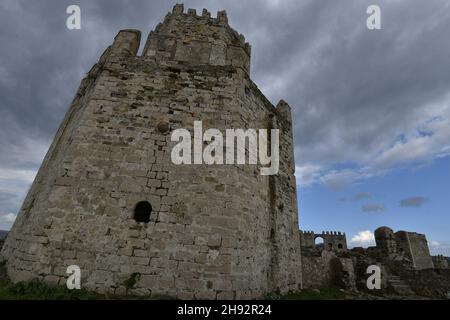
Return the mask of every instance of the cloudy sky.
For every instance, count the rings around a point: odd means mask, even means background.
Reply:
[[[352,245],[370,245],[373,240],[373,230],[382,225],[426,234],[432,251],[450,255],[450,4],[447,0],[424,1],[420,0],[370,1],[354,0],[277,0],[243,1],[185,1],[185,6],[200,10],[205,6],[213,13],[220,9],[226,9],[232,26],[244,35],[252,45],[252,78],[273,104],[282,98],[289,102],[294,112],[296,155],[301,229],[319,231],[326,230],[345,231]],[[36,1],[0,0],[0,229],[9,229],[24,197],[83,76],[98,59],[120,29],[133,28],[143,30],[143,39],[174,5],[172,1],[110,1]],[[66,25],[66,7],[74,3],[81,7],[81,30],[67,30]],[[381,30],[368,30],[366,26],[366,9],[372,3],[381,7]]]

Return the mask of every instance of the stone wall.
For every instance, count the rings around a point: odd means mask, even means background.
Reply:
[[[341,289],[352,290],[356,290],[356,283],[357,279],[355,274],[354,263],[351,257],[347,255],[343,255],[343,251],[335,252],[328,250],[322,250],[315,248],[302,248],[302,264],[303,286],[305,289],[312,288],[333,287]]]
[[[323,243],[324,249],[332,251],[347,251],[347,245],[345,233],[334,231],[322,231],[322,233],[315,233],[312,231],[307,231],[299,230],[300,243],[301,247],[312,248],[316,247],[315,242],[317,238],[323,238]]]
[[[430,269],[434,268],[430,254],[426,237],[425,235],[414,232],[399,231],[394,233],[393,230],[387,227],[380,227],[375,230],[375,237],[377,250],[384,256],[393,259],[400,256],[410,261],[410,267],[418,270],[423,269]]]
[[[399,269],[397,271],[400,276],[407,282],[415,293],[421,296],[429,297],[434,298],[448,298],[448,294],[450,291],[450,269],[441,269],[436,270],[432,269],[414,270]]]
[[[445,269],[449,268],[448,258],[442,255],[438,255],[436,256],[432,256],[432,258],[433,264],[436,269]]]
[[[310,288],[318,288],[330,285],[330,260],[335,256],[332,252],[324,250],[323,251],[304,249],[302,249],[302,264],[303,284],[303,288],[307,289]]]
[[[413,232],[399,231],[395,233],[395,237],[397,245],[397,249],[399,253],[403,253],[407,257],[411,259],[413,268],[418,270],[425,269],[432,269],[434,268],[432,260],[430,254],[427,242],[425,235]]]
[[[146,294],[167,294],[182,298],[232,299],[261,297],[272,291],[284,292],[300,289],[301,273],[294,158],[290,108],[283,100],[275,108],[263,95],[249,77],[250,47],[241,36],[229,27],[225,12],[219,13],[218,18],[211,18],[206,10],[199,17],[191,10],[186,14],[178,4],[149,37],[142,56],[136,56],[140,43],[140,31],[122,30],[83,81],[27,196],[1,254],[6,258],[9,275],[14,282],[38,278],[50,283],[64,284],[67,266],[75,264],[82,268],[82,287],[100,292]],[[174,165],[169,155],[175,143],[170,140],[171,130],[185,128],[192,132],[196,120],[203,122],[203,129],[216,128],[223,132],[229,128],[280,129],[280,172],[275,176],[260,175],[260,165]],[[152,209],[149,223],[138,222],[133,219],[136,204],[148,200]],[[137,279],[132,289],[124,286],[129,278]]]

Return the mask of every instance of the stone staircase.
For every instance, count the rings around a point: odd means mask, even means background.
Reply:
[[[403,296],[410,296],[415,295],[410,286],[400,278],[401,277],[395,275],[391,275],[387,281],[388,282],[388,286],[392,291],[398,295]]]

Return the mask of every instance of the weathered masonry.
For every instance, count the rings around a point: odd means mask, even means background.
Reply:
[[[50,283],[65,284],[67,266],[76,264],[82,269],[82,287],[101,292],[145,294],[167,294],[182,298],[232,299],[262,297],[268,292],[298,290],[301,283],[301,270],[291,112],[288,104],[281,100],[275,108],[250,79],[250,46],[243,37],[229,26],[226,13],[222,10],[214,19],[206,9],[200,16],[191,8],[185,14],[182,5],[175,5],[173,11],[150,33],[141,56],[136,56],[140,43],[141,32],[134,30],[122,30],[83,80],[47,154],[1,252],[7,263],[8,274],[14,282],[38,278]],[[171,132],[178,128],[192,129],[194,121],[202,121],[205,129],[251,128],[280,129],[280,169],[276,176],[259,175],[260,165],[173,165],[170,158]]]
[[[306,231],[300,230],[300,246],[307,248],[312,248],[316,247],[316,240],[321,238],[323,242],[322,249],[330,251],[347,251],[347,244],[346,237],[345,233],[334,231],[323,231],[317,234],[312,231]]]

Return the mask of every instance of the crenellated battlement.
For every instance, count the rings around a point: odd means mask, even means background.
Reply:
[[[204,8],[201,15],[197,15],[197,11],[191,8],[185,13],[183,4],[176,4],[171,12],[167,14],[163,22],[158,24],[154,30],[150,32],[144,47],[142,55],[143,59],[152,58],[158,65],[173,67],[179,65],[196,67],[204,65],[230,67],[243,70],[246,74],[250,74],[251,47],[243,35],[234,30],[229,26],[226,11],[219,11],[216,18],[212,18],[210,12]],[[130,56],[136,56],[140,43],[141,34],[139,30],[127,30],[119,31],[113,43],[104,54],[108,56],[113,55]],[[288,108],[282,103],[281,111]]]
[[[340,231],[322,231],[322,235],[345,235],[345,233],[341,233]]]
[[[322,230],[321,235],[345,235],[345,232],[343,233],[339,231],[323,231]],[[299,230],[300,233],[305,234],[315,234],[315,232],[313,231],[309,231]]]
[[[313,231],[306,231],[300,230],[300,242],[302,247],[316,247],[315,242],[317,238],[322,238],[324,242],[323,248],[327,250],[336,250],[338,251],[347,250],[346,236],[345,233],[338,231],[323,231],[320,233],[316,233]]]
[[[171,15],[181,15],[194,16],[200,18],[212,19],[222,23],[228,24],[228,19],[226,10],[218,11],[217,14],[216,18],[212,18],[210,12],[205,8],[203,8],[202,13],[201,15],[197,15],[197,10],[193,8],[188,8],[187,12],[185,14],[184,9],[184,4],[175,4],[173,7]]]
[[[230,66],[243,69],[248,74],[250,70],[250,65],[251,47],[243,35],[231,28],[228,23],[228,19],[226,11],[219,11],[216,18],[211,17],[211,13],[207,10],[203,9],[202,14],[198,15],[196,9],[189,8],[185,13],[183,4],[176,4],[171,12],[166,15],[164,22],[157,25],[154,31],[150,32],[143,51],[143,56],[148,57],[154,57],[158,63],[167,64],[209,65],[218,66]]]

